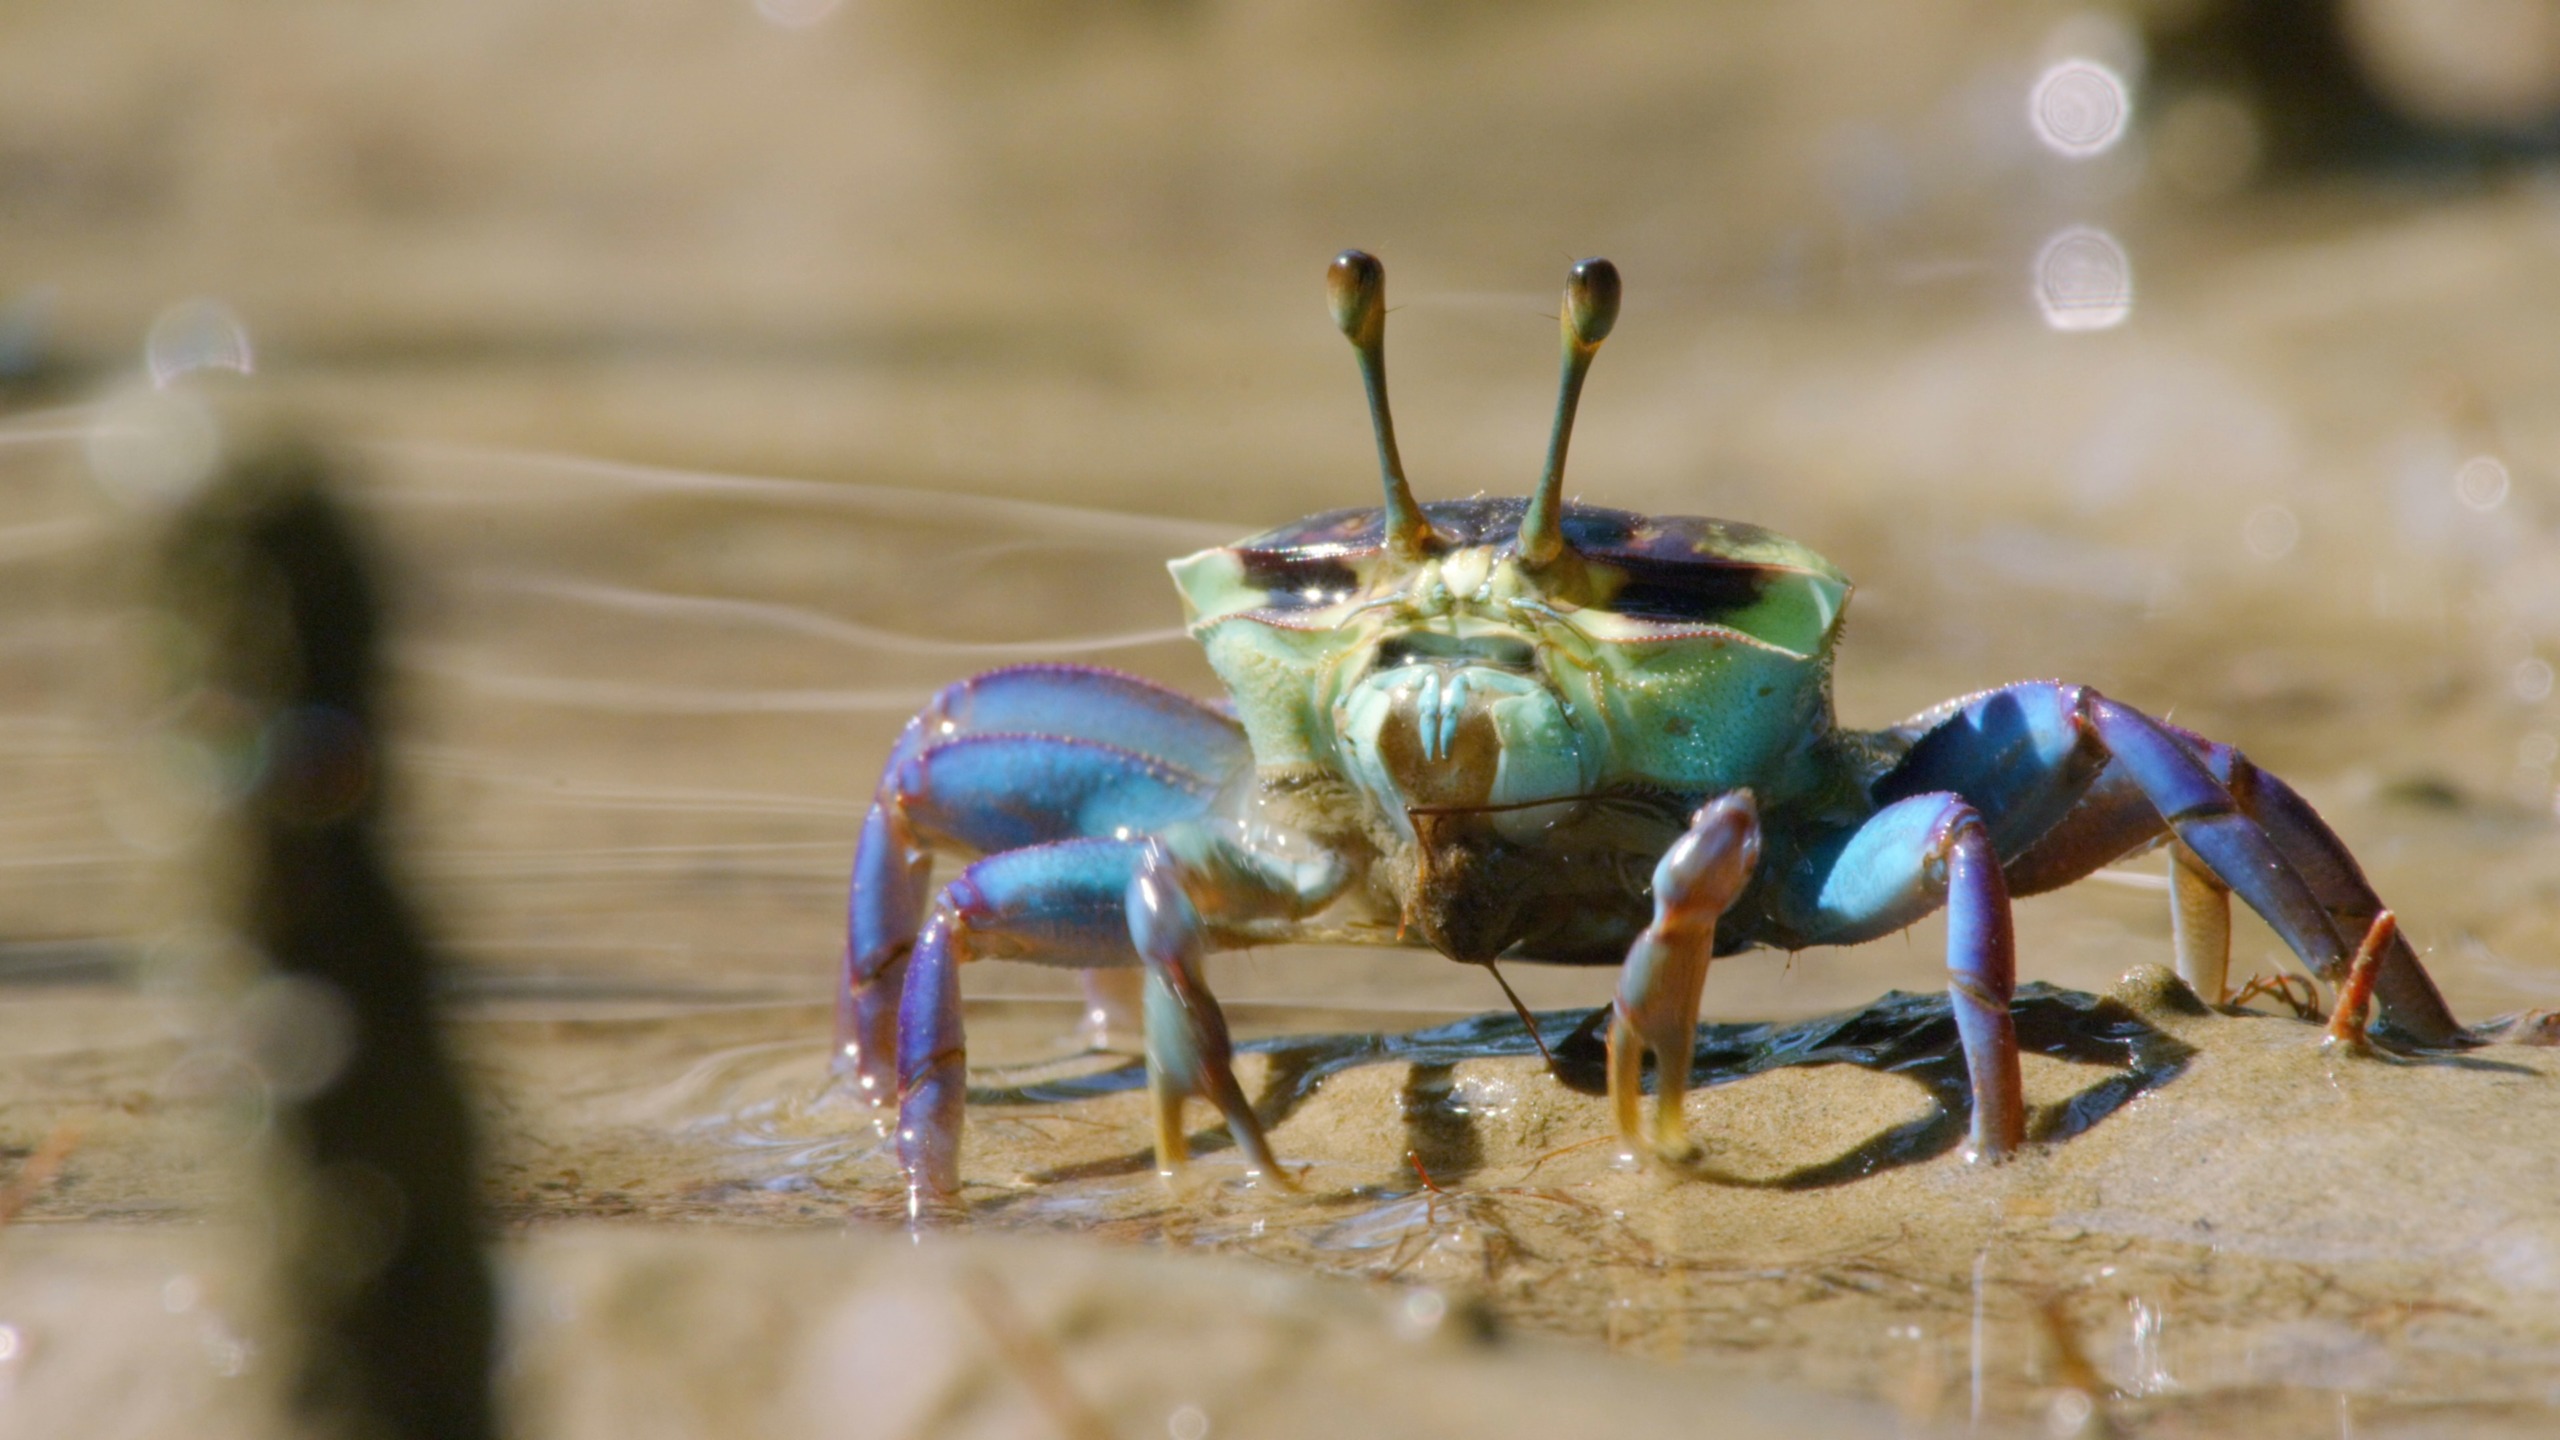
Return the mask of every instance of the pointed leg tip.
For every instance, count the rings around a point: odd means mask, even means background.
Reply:
[[[1671,1138],[1656,1138],[1646,1149],[1651,1161],[1660,1166],[1674,1171],[1685,1172],[1694,1168],[1704,1159],[1705,1151],[1700,1144],[1686,1136]]]
[[[967,1219],[968,1207],[959,1194],[957,1176],[930,1178],[910,1176],[907,1190],[907,1224],[912,1235],[957,1224]]]
[[[1972,1135],[1963,1148],[1962,1155],[1965,1163],[1971,1166],[1989,1167],[2005,1163],[2016,1158],[2026,1150],[2026,1140],[2021,1126],[2020,1133],[1998,1136]]]
[[[1249,1170],[1249,1178],[1256,1185],[1267,1186],[1278,1193],[1295,1196],[1307,1193],[1295,1174],[1275,1161]]]

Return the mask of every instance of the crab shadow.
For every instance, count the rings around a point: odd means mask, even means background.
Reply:
[[[1802,1021],[1700,1025],[1693,1057],[1693,1087],[1706,1088],[1792,1067],[1847,1064],[1909,1080],[1934,1098],[1928,1114],[1868,1136],[1837,1155],[1772,1176],[1745,1178],[1694,1165],[1700,1178],[1723,1184],[1789,1190],[1817,1190],[1941,1156],[1963,1144],[1970,1120],[1970,1093],[1961,1045],[1946,995],[1895,991],[1852,1011]],[[1441,1184],[1464,1181],[1483,1163],[1483,1145],[1454,1074],[1464,1059],[1537,1055],[1537,1042],[1516,1015],[1490,1014],[1412,1032],[1278,1037],[1241,1044],[1238,1050],[1267,1056],[1268,1071],[1255,1107],[1267,1128],[1280,1126],[1333,1076],[1365,1065],[1402,1064],[1409,1071],[1401,1094],[1411,1157]],[[2182,1072],[2196,1052],[2115,1000],[2033,982],[2019,988],[2012,1008],[2021,1050],[2104,1072],[2058,1105],[2040,1107],[2030,1117],[2030,1138],[2051,1143],[2076,1136]],[[1535,1017],[1542,1034],[1564,1037],[1552,1046],[1554,1078],[1570,1089],[1593,1096],[1606,1093],[1605,1010],[1552,1012]],[[969,1103],[1026,1106],[1071,1103],[1144,1088],[1144,1064],[1135,1062],[1066,1079],[1009,1087],[972,1088]],[[1056,1169],[1035,1177],[1045,1182],[1152,1171],[1152,1156],[1143,1152]],[[1193,1137],[1196,1151],[1213,1152],[1230,1144],[1222,1126]]]

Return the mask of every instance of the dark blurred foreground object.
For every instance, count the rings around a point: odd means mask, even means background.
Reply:
[[[2157,113],[2169,113],[2183,100],[2213,96],[2239,102],[2253,113],[2265,166],[2276,175],[2339,166],[2463,167],[2560,155],[2560,0],[2155,0],[2150,6],[2150,79]]]
[[[436,1027],[431,955],[418,923],[388,875],[380,829],[379,600],[373,563],[333,492],[329,462],[306,441],[268,441],[226,466],[176,518],[163,560],[168,623],[164,630],[181,723],[212,749],[236,796],[235,925],[272,965],[287,1039],[324,1059],[278,1106],[287,1311],[302,1327],[295,1401],[306,1420],[339,1435],[474,1440],[491,1435],[492,1286],[479,1245],[472,1137],[462,1093]]]

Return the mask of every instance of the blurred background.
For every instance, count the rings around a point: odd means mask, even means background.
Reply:
[[[1167,557],[1376,494],[1353,364],[1319,297],[1325,261],[1354,244],[1388,263],[1391,365],[1407,464],[1426,498],[1528,488],[1552,409],[1555,295],[1572,258],[1605,253],[1626,273],[1627,307],[1585,403],[1568,487],[1596,503],[1755,520],[1819,547],[1860,581],[1838,679],[1844,722],[1879,726],[1946,697],[2028,676],[2079,679],[2238,745],[2312,796],[2356,848],[2466,1019],[2560,999],[2560,695],[2560,5],[2544,0],[1784,0],[1451,3],[1447,0],[660,0],[334,5],[298,0],[22,0],[0,12],[0,980],[14,1024],[0,1119],[97,1093],[97,1074],[60,1059],[161,1045],[203,939],[169,870],[222,808],[226,777],[153,721],[136,539],[216,466],[236,406],[312,418],[356,460],[355,501],[396,569],[400,860],[478,1002],[524,1016],[647,1006],[804,1005],[820,1045],[854,830],[895,727],[937,684],[1012,659],[1095,659],[1206,690],[1160,566]],[[2157,859],[2023,909],[2022,973],[2091,988],[2168,951]],[[1437,1013],[1498,1004],[1481,975],[1418,958],[1288,953],[1221,960],[1230,997]],[[1710,1014],[1799,1015],[1941,981],[1932,930],[1907,943],[1719,968]],[[1521,974],[1533,1004],[1594,1002],[1606,976]],[[976,991],[1063,994],[1060,976],[986,966]],[[2278,943],[2245,926],[2234,973],[2278,965]],[[641,1085],[664,1056],[636,1054],[598,1084]]]
[[[1158,563],[1375,490],[1356,378],[1318,298],[1321,265],[1354,243],[1389,262],[1393,371],[1411,468],[1425,496],[1527,488],[1551,409],[1553,296],[1572,257],[1613,256],[1631,297],[1577,437],[1573,489],[1610,505],[1754,519],[1815,544],[1862,582],[1839,675],[1844,720],[1879,725],[1945,696],[2032,675],[2083,679],[2241,745],[2327,805],[2471,1009],[2546,999],[2560,570],[2551,562],[2560,362],[2544,319],[2560,301],[2560,9],[2534,0],[1864,4],[902,3],[886,0],[334,7],[261,0],[186,6],[13,5],[0,28],[0,375],[6,436],[0,943],[32,965],[129,961],[141,878],[189,822],[117,685],[119,544],[213,450],[184,410],[208,385],[319,418],[363,457],[369,508],[403,572],[401,788],[411,867],[470,960],[523,981],[824,989],[853,825],[893,727],[935,684],[1010,658],[1097,658],[1205,689]],[[2121,888],[2031,906],[2029,924],[2097,934],[2027,971],[2097,985],[2164,933],[2156,897]],[[1895,973],[1847,956],[1837,991],[1777,964],[1730,966],[1735,1004],[1800,1008],[1871,993]],[[1349,976],[1246,958],[1244,983],[1321,992]],[[1482,985],[1399,959],[1397,986]]]

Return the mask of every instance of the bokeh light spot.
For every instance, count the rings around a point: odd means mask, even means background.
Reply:
[[[2294,550],[2300,539],[2300,523],[2292,511],[2283,505],[2272,504],[2258,507],[2247,516],[2242,527],[2243,542],[2252,554],[2263,560],[2282,559]]]
[[[232,309],[217,299],[203,298],[181,302],[162,311],[149,328],[145,345],[145,363],[155,385],[164,389],[185,374],[201,370],[226,370],[245,375],[255,373],[254,355],[246,327]]]
[[[2507,500],[2511,487],[2511,477],[2507,466],[2497,457],[2484,454],[2467,459],[2456,472],[2454,483],[2458,500],[2473,511],[2487,512],[2498,508]]]
[[[2107,232],[2089,227],[2071,227],[2052,236],[2038,253],[2033,268],[2033,294],[2047,326],[2059,332],[2083,332],[2109,329],[2122,323],[2132,312],[2134,301],[2132,267],[2125,249]]]
[[[2536,656],[2519,662],[2511,670],[2510,685],[2517,698],[2527,703],[2538,703],[2550,697],[2554,687],[2555,672],[2551,664]]]
[[[2087,58],[2070,58],[2046,68],[2029,91],[2028,122],[2039,141],[2056,153],[2075,160],[2091,158],[2114,147],[2127,131],[2132,113],[2129,88],[2113,69]]]
[[[211,474],[220,455],[220,434],[214,415],[197,396],[137,384],[104,400],[87,440],[87,459],[99,482],[120,501],[139,510],[174,505],[184,501]]]

